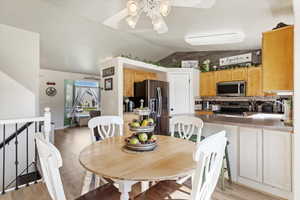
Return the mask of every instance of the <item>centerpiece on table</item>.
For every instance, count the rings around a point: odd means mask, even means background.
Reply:
[[[155,127],[155,123],[153,119],[149,117],[151,112],[149,108],[140,108],[134,110],[134,113],[140,116],[140,120],[133,120],[129,125],[130,131],[134,132],[133,133],[133,134],[125,139],[125,148],[132,151],[136,151],[141,152],[146,151],[150,151],[154,150],[157,146],[157,138],[153,133]]]

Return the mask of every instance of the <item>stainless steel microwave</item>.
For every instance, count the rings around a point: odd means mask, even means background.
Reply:
[[[217,96],[235,96],[233,97],[240,96],[246,96],[246,82],[244,81],[236,81],[232,82],[223,82],[217,83]]]

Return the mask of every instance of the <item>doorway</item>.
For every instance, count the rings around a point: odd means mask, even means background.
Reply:
[[[100,85],[99,81],[65,80],[64,84],[65,86],[65,95],[64,118],[64,127],[81,126],[86,126],[90,117],[90,111],[100,111]]]

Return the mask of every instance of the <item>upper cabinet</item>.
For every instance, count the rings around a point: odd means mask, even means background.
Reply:
[[[264,94],[262,90],[262,67],[249,67],[247,71],[247,91],[246,89],[247,96],[264,96]]]
[[[250,67],[248,68],[240,68],[229,70],[223,70],[219,71],[211,72],[200,73],[200,96],[216,96],[216,84],[220,82],[233,81],[246,81],[247,83],[247,96],[264,96],[264,94],[262,88],[262,67]]]
[[[263,33],[263,42],[262,46],[263,60],[263,91],[267,92],[278,91],[293,91],[293,60],[294,26],[289,26],[283,28]]]
[[[129,97],[133,97],[134,95],[134,83],[137,82],[141,82],[145,80],[156,80],[157,78],[156,73],[149,72],[124,68],[123,73],[123,96]]]
[[[215,79],[216,83],[220,82],[224,82],[231,81],[232,79],[232,70],[224,70],[220,71],[216,71],[215,74]]]
[[[124,93],[123,95],[128,97],[132,97],[134,94],[133,88],[134,80],[134,74],[131,70],[127,69],[124,68],[123,73],[124,73],[123,80],[123,93]]]
[[[241,80],[246,81],[248,80],[247,69],[248,68],[238,68],[240,69],[236,69],[232,70],[231,79],[233,81],[239,81]]]
[[[215,72],[208,72],[204,73],[200,73],[200,96],[216,96],[216,87]]]

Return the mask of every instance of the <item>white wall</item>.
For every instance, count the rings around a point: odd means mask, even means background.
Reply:
[[[298,0],[294,0],[295,25],[295,54],[294,81],[294,130],[295,134],[293,135],[294,137],[294,200],[299,200],[300,198],[300,144],[300,134],[299,136],[300,130],[300,82],[299,78],[300,72],[300,1]]]
[[[40,72],[40,111],[41,115],[44,111],[43,108],[46,107],[50,107],[52,116],[52,120],[55,124],[55,129],[60,129],[64,128],[64,109],[65,97],[64,84],[64,80],[82,80],[86,78],[86,77],[90,77],[91,75],[75,73],[64,72],[49,70],[41,69]],[[52,97],[47,96],[45,92],[46,88],[49,87],[46,83],[48,82],[53,82],[57,85],[53,86],[57,89],[57,93],[56,96]],[[98,77],[96,76],[92,76],[93,77]]]
[[[38,92],[39,68],[39,34],[0,24],[0,107],[0,119],[17,118],[32,117],[36,115],[38,111]],[[6,157],[5,180],[6,184],[12,181],[15,177],[15,149],[14,140],[6,146]],[[18,174],[26,168],[26,134],[22,134],[17,137],[19,142],[18,149],[18,159],[19,163],[18,170]],[[28,140],[29,142],[29,164],[33,161],[34,151],[33,134],[29,134]],[[15,132],[15,126],[6,126],[6,138]],[[2,165],[3,148],[0,151],[0,165],[2,170]],[[0,141],[3,142],[3,130],[1,125],[0,130]],[[30,126],[29,133],[33,133],[33,127]],[[4,177],[1,169],[0,177]],[[0,186],[2,189],[2,180]]]
[[[19,29],[6,25],[0,24],[0,68],[1,74],[0,85],[1,89],[0,108],[0,118],[10,118],[30,116],[36,115],[38,111],[38,89],[39,71],[40,67],[39,62],[39,34]]]
[[[101,88],[102,86],[103,90],[101,90],[101,107],[102,115],[117,115],[121,117],[123,117],[123,65],[119,60],[115,58],[100,64],[101,84]],[[102,78],[102,70],[111,67],[115,67],[115,73],[113,76]],[[108,78],[113,78],[113,90],[107,90],[109,91],[104,90],[104,80]]]

